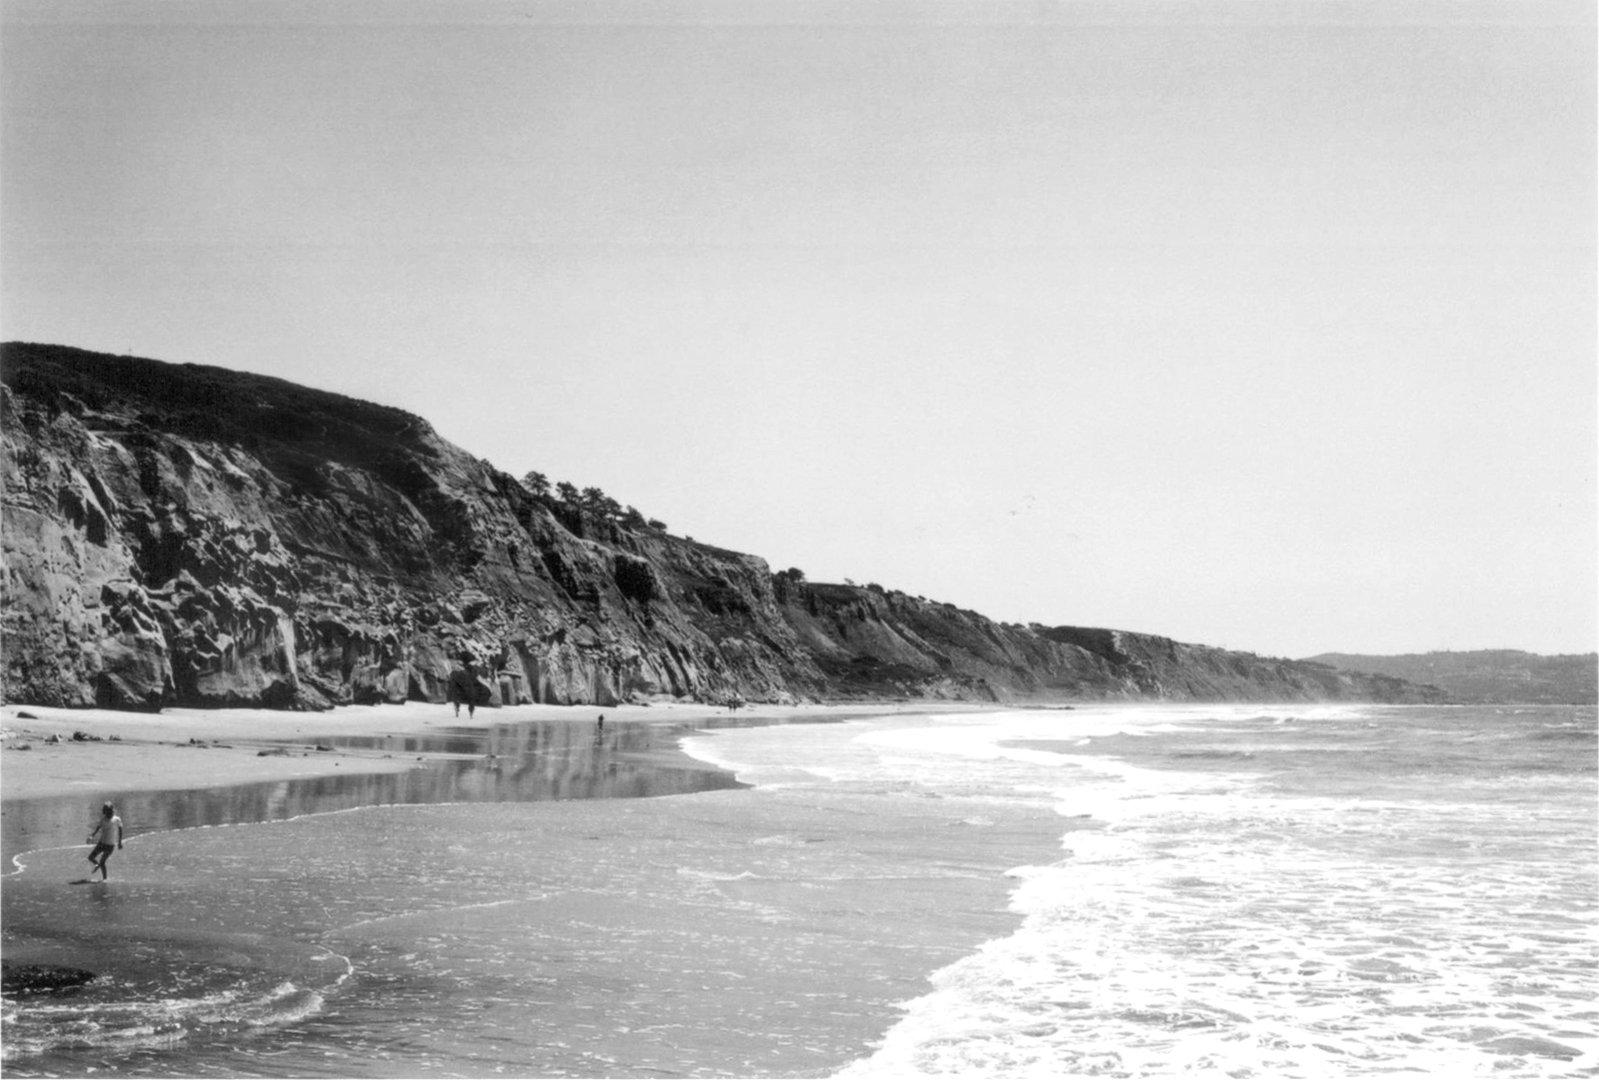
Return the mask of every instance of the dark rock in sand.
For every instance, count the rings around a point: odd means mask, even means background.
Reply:
[[[948,699],[1019,702],[1073,699],[1430,700],[1432,692],[1400,681],[1111,630],[998,624],[974,612],[879,587],[811,583],[790,571],[774,574],[762,559],[671,535],[656,524],[585,510],[534,490],[439,438],[425,421],[404,412],[252,374],[15,342],[4,346],[0,430],[4,441],[3,556],[7,572],[0,613],[6,701],[147,710],[172,705],[313,709],[348,703],[444,701],[458,658],[474,659],[468,699],[485,706],[533,702],[608,705],[660,697],[723,703],[858,699]]]
[[[95,979],[95,973],[81,969],[51,965],[21,964],[0,961],[0,989],[6,994],[15,996],[33,994],[58,993],[73,989]]]

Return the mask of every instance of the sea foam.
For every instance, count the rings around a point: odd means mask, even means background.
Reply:
[[[1423,798],[1396,797],[1407,785],[1366,775],[1373,763],[1349,753],[1351,733],[1370,731],[1367,711],[1341,708],[1305,711],[1319,740],[1337,728],[1336,753],[1262,736],[1292,728],[1274,717],[1220,710],[1209,725],[1161,723],[1191,733],[1191,742],[1145,752],[1149,762],[1081,754],[1058,754],[1075,782],[1056,805],[1067,816],[1091,815],[1092,828],[1065,833],[1062,861],[1013,871],[1019,929],[932,975],[932,992],[914,1001],[874,1054],[844,1069],[839,1076],[1243,1075],[1302,1076],[1384,1074],[1554,1076],[1591,1074],[1598,1048],[1591,1000],[1595,952],[1593,905],[1580,866],[1593,863],[1593,836],[1569,812],[1593,805],[1591,779],[1568,789],[1542,787],[1552,817],[1568,797],[1563,827],[1505,818],[1499,798],[1485,797],[1482,777],[1467,766],[1432,782]],[[1037,724],[1026,718],[950,735],[895,733],[873,741],[958,754],[973,766],[1003,756],[980,743],[1035,735]],[[1089,726],[1125,749],[1140,720],[1124,712],[1089,719]],[[1317,761],[1319,792],[1330,786],[1326,770],[1344,769],[1338,796],[1299,794],[1298,771]],[[1406,738],[1443,740],[1436,753],[1452,753],[1460,731],[1421,725]]]

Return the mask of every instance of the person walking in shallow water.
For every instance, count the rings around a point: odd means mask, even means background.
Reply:
[[[87,858],[100,872],[103,880],[108,880],[108,873],[106,863],[112,852],[123,847],[123,824],[121,818],[115,814],[113,803],[107,802],[102,805],[101,818],[88,838],[88,842],[96,844]]]

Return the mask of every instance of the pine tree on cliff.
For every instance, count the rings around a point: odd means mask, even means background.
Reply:
[[[584,511],[601,520],[606,520],[620,517],[622,513],[621,504],[595,485],[582,489],[581,496],[581,506]]]
[[[537,471],[529,471],[522,479],[523,485],[534,498],[545,499],[551,495],[551,485],[547,475]]]

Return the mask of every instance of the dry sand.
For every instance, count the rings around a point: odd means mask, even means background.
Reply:
[[[8,705],[0,708],[0,798],[9,801],[106,790],[181,790],[359,772],[401,772],[421,765],[416,757],[397,758],[384,752],[348,749],[316,750],[319,741],[336,736],[420,734],[525,721],[549,721],[592,724],[601,713],[611,722],[686,724],[729,716],[727,709],[691,704],[628,705],[615,707],[535,705],[477,710],[476,717],[454,716],[448,704],[408,703],[401,705],[343,707],[319,714],[252,709],[168,709],[158,714]],[[914,705],[752,706],[737,711],[741,721],[835,718],[886,713],[970,709],[974,706],[919,703]]]

